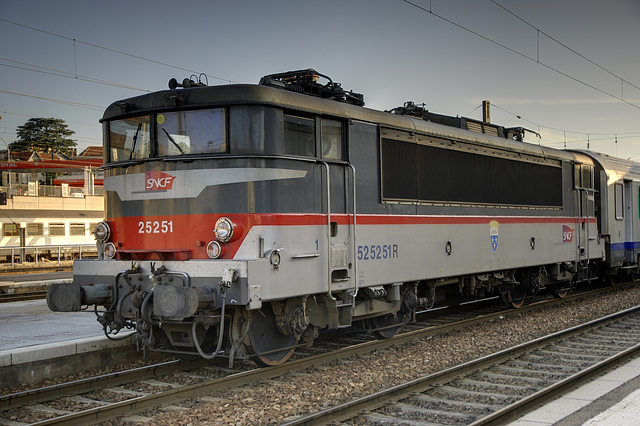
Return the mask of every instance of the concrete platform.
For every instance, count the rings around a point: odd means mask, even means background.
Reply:
[[[520,426],[541,426],[550,425],[563,426],[586,425],[611,426],[634,425],[640,424],[640,358],[636,358],[628,363],[532,412],[509,424]]]
[[[104,366],[114,362],[120,362],[127,357],[140,357],[134,351],[135,347],[131,337],[121,341],[114,341],[107,338],[93,311],[85,311],[68,313],[50,311],[45,299],[28,301],[5,303],[0,304],[0,388],[20,384],[37,383],[39,378],[51,375],[76,373],[81,369],[89,369]],[[46,281],[2,282],[3,289],[13,292],[21,292],[46,289],[49,284],[55,282],[70,282],[70,279],[56,279]],[[122,337],[132,333],[123,332]]]
[[[103,336],[59,342],[0,351],[0,388],[6,388],[21,384],[38,384],[46,377],[71,375],[97,368],[103,368],[112,364],[117,364],[141,357],[135,350],[135,346],[131,337],[118,341],[110,340]]]
[[[9,275],[4,275],[0,276],[0,294],[15,294],[36,291],[46,290],[49,285],[55,283],[72,283],[72,271],[61,271],[59,272],[47,272],[27,274]]]
[[[101,325],[97,322],[95,313],[88,311],[66,313],[50,311],[45,299],[31,301],[4,303],[0,304],[0,351],[67,341],[92,337],[104,336]],[[72,282],[71,278],[60,278],[70,273],[59,273],[28,275],[22,275],[2,277],[0,283],[0,290],[5,293],[20,293],[45,290],[50,284]]]
[[[95,313],[91,311],[86,311],[66,313],[50,311],[44,299],[30,301],[6,303],[0,304],[0,351],[21,348],[100,336],[104,336],[102,326],[97,322]]]

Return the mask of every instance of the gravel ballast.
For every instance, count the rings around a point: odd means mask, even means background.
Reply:
[[[433,373],[500,350],[613,313],[640,305],[640,286],[635,286],[591,299],[565,303],[533,312],[524,313],[477,325],[461,330],[423,339],[364,356],[356,356],[316,368],[272,380],[259,381],[243,387],[213,393],[204,397],[197,397],[183,402],[177,407],[166,407],[149,410],[138,414],[149,418],[148,425],[220,425],[277,424],[300,415],[312,413],[418,377]],[[127,424],[125,419],[102,424],[116,425]]]
[[[468,327],[464,329],[421,339],[365,355],[355,356],[273,379],[256,381],[244,386],[191,398],[176,405],[145,410],[131,417],[100,423],[104,425],[130,425],[132,421],[149,425],[222,425],[277,424],[342,403],[397,384],[445,369],[500,350],[613,313],[640,305],[640,284],[628,289],[619,290],[593,298],[567,302],[531,312],[524,312]],[[121,400],[126,397],[120,393],[99,390],[82,396],[97,399],[102,392],[110,392],[104,400]],[[24,421],[21,411],[17,410],[8,417],[15,421]],[[67,381],[75,378],[65,377],[50,382]],[[67,409],[62,404],[47,409]],[[148,390],[135,388],[127,391],[139,392]],[[51,413],[43,413],[41,419],[51,417]],[[69,400],[70,409],[78,402]],[[131,364],[140,365],[142,361],[136,360]],[[11,392],[23,390],[16,387]]]

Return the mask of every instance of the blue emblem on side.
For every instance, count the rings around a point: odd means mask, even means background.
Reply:
[[[490,237],[491,245],[493,249],[494,253],[497,249],[499,240],[499,231],[498,233],[499,222],[494,220],[489,223],[490,227]]]

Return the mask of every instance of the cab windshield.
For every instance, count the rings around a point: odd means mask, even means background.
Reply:
[[[137,159],[150,158],[150,116],[143,116],[141,117],[134,117],[123,120],[112,121],[109,126],[109,140],[111,156],[111,161],[127,161]]]
[[[225,110],[221,108],[213,109],[159,113],[113,121],[109,123],[109,149],[111,162],[118,162],[136,160],[157,157],[210,153],[222,153],[227,151],[227,141],[225,119]]]

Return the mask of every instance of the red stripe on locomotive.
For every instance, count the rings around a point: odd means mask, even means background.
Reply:
[[[321,226],[329,224],[327,216],[322,214],[235,214],[229,215],[211,214],[181,215],[123,217],[110,219],[113,234],[112,241],[117,242],[118,258],[136,258],[136,253],[143,259],[151,260],[155,258],[164,259],[163,255],[153,257],[153,253],[169,252],[182,253],[175,256],[177,260],[196,259],[207,259],[206,246],[210,241],[215,240],[214,225],[219,218],[225,216],[235,221],[241,222],[244,230],[242,235],[227,243],[225,258],[234,258],[246,236],[254,226]],[[567,217],[502,217],[468,216],[420,216],[378,215],[357,215],[357,224],[362,226],[391,225],[463,225],[486,224],[495,219],[502,224],[538,224],[548,223],[575,224],[579,219]],[[337,214],[331,216],[331,221],[343,225],[353,224],[352,215]],[[595,218],[590,218],[589,222],[595,223]]]

